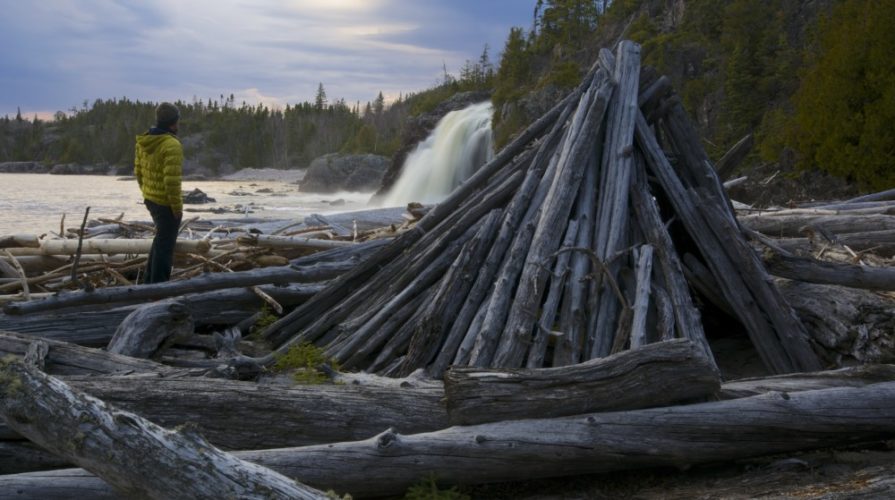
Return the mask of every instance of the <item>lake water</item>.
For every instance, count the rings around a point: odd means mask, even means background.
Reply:
[[[89,218],[116,218],[123,213],[125,221],[151,221],[143,202],[136,180],[120,180],[113,176],[26,174],[12,174],[0,173],[0,235],[24,233],[41,235],[50,231],[58,232],[61,218],[65,214],[65,228],[80,226],[86,207],[91,207]],[[185,218],[199,216],[204,219],[238,219],[239,214],[214,214],[207,212],[192,213],[190,209],[204,209],[218,207],[248,207],[251,213],[245,215],[254,218],[279,219],[300,218],[313,213],[324,214],[364,209],[371,193],[343,193],[329,194],[299,193],[297,185],[283,182],[241,180],[237,181],[211,180],[207,181],[184,181],[182,187],[186,192],[197,188],[216,199],[216,203],[201,205],[185,205]],[[272,192],[257,192],[268,189]]]

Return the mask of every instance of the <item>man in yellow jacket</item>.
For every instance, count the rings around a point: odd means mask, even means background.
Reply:
[[[182,217],[183,206],[181,188],[183,156],[182,145],[176,136],[180,115],[178,108],[174,104],[163,102],[156,109],[156,125],[147,132],[136,137],[134,172],[144,198],[144,203],[149,211],[156,227],[156,232],[148,258],[144,283],[157,283],[167,281],[170,277],[173,260],[174,249]]]

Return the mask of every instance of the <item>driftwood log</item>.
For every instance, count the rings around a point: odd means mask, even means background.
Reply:
[[[742,216],[738,219],[744,226],[772,237],[781,238],[792,238],[803,237],[807,231],[824,231],[832,236],[853,233],[888,230],[895,230],[895,219],[892,215],[874,214],[858,215],[844,214],[840,215],[826,214],[795,214],[785,213],[781,214],[770,213],[766,214]]]
[[[6,360],[0,366],[0,413],[11,427],[41,446],[95,473],[123,495],[133,498],[241,498],[324,499],[324,494],[277,473],[218,450],[189,428],[171,432],[132,413],[117,410],[96,399],[71,388],[66,384],[39,371],[36,367]]]
[[[719,395],[723,399],[734,399],[748,397],[771,392],[799,392],[811,390],[828,389],[846,387],[862,387],[878,383],[895,381],[895,365],[863,365],[859,366],[818,372],[789,374],[758,378],[750,378],[731,381],[722,385]]]
[[[319,282],[331,279],[353,268],[354,263],[321,263],[298,269],[290,267],[272,267],[232,273],[211,273],[183,281],[169,282],[136,286],[109,287],[91,291],[77,291],[42,300],[8,304],[4,305],[4,314],[27,314],[86,305],[104,305],[125,302],[154,300],[187,294],[239,287],[245,287],[268,284],[283,285],[295,283],[308,283]]]
[[[779,392],[742,399],[692,405],[548,419],[537,419],[459,427],[415,435],[400,435],[390,430],[365,441],[273,450],[240,452],[235,455],[275,470],[318,488],[347,492],[358,498],[402,493],[409,486],[433,474],[442,484],[468,484],[584,474],[645,467],[678,467],[778,453],[823,448],[895,437],[895,381],[858,388],[840,388],[790,393]],[[0,489],[20,492],[24,499],[50,494],[63,476],[71,492],[102,492],[98,481],[85,472],[70,470],[52,474],[0,476]]]
[[[404,381],[404,387],[388,387],[350,384],[302,385],[286,387],[199,377],[170,377],[151,374],[129,376],[114,376],[66,377],[65,382],[74,388],[124,410],[131,411],[168,428],[190,424],[214,445],[227,449],[254,449],[304,445],[365,439],[391,427],[410,433],[437,430],[448,426],[447,414],[442,399],[444,395],[441,384],[424,384]],[[0,425],[0,436],[7,434]]]
[[[0,313],[0,330],[10,330],[29,335],[94,347],[104,347],[109,343],[120,323],[140,306],[129,305],[110,309],[94,307],[78,308],[21,315],[8,315]],[[196,326],[210,326],[225,327],[234,325],[257,312],[264,302],[257,294],[246,288],[233,288],[185,295],[177,299],[187,303]],[[313,283],[284,286],[264,286],[258,287],[284,306],[296,306],[306,301],[323,288],[322,284]]]
[[[607,357],[569,366],[538,369],[490,370],[454,367],[445,374],[445,397],[451,424],[462,425],[525,418],[540,418],[580,414],[596,411],[608,411],[652,407],[713,396],[720,387],[720,379],[712,363],[706,358],[701,349],[688,340],[679,339],[644,346]]]
[[[895,338],[891,335],[895,327],[895,305],[891,298],[872,291],[853,288],[814,284],[797,281],[781,280],[779,286],[787,300],[792,305],[809,329],[813,341],[823,349],[827,366],[838,367],[853,363],[895,363]]]
[[[80,252],[86,254],[148,254],[152,244],[152,239],[140,239],[136,240],[120,239],[84,239]],[[79,239],[46,239],[41,241],[38,248],[11,248],[10,252],[14,255],[73,255],[79,251]],[[198,254],[208,253],[212,244],[206,240],[189,240],[179,239],[175,246],[175,252],[183,254],[189,253]]]
[[[812,283],[838,285],[869,290],[878,290],[895,291],[895,268],[889,267],[876,267],[821,261],[816,259],[783,254],[775,252],[765,252],[764,257],[764,262],[771,274],[785,278]]]
[[[115,354],[102,350],[79,346],[75,344],[47,339],[41,339],[47,346],[47,352],[43,360],[45,372],[56,375],[92,375],[126,373],[155,373],[171,376],[184,372],[153,361]],[[36,339],[32,336],[9,332],[0,331],[0,358],[10,355],[17,356],[24,356],[30,346]]]
[[[150,358],[164,343],[171,344],[178,340],[184,339],[194,332],[194,322],[189,307],[185,302],[176,300],[166,300],[141,306],[128,315],[119,325],[107,348],[109,352],[137,358]]]

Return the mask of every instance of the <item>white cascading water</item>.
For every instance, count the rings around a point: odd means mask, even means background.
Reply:
[[[427,139],[419,144],[407,157],[401,175],[387,195],[383,199],[382,206],[401,206],[410,202],[433,203],[440,202],[455,188],[468,178],[481,166],[493,157],[493,149],[491,124],[492,106],[490,102],[483,102],[446,114],[438,123],[436,127]]]

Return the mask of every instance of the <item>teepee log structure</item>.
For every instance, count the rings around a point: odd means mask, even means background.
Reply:
[[[614,54],[605,49],[580,86],[425,216],[415,226],[263,332],[281,352],[300,342],[314,342],[347,367],[400,377],[420,368],[439,378],[449,366],[532,368],[578,364],[632,347],[675,338],[689,338],[715,364],[682,262],[687,254],[707,271],[721,301],[744,327],[769,372],[784,373],[821,369],[803,325],[783,298],[740,229],[721,184],[667,79],[641,69],[639,45],[624,41]]]

